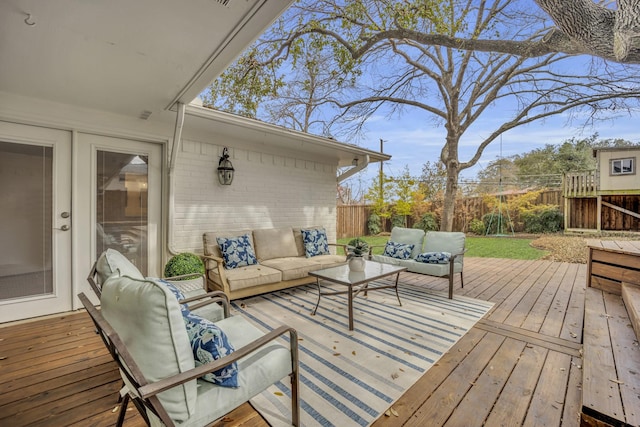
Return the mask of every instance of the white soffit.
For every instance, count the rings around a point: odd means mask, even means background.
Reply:
[[[364,162],[379,162],[391,160],[390,155],[306,133],[285,128],[264,122],[189,104],[186,108],[185,126],[193,129],[223,135],[232,139],[241,139],[267,146],[272,150],[276,150],[284,155],[296,152],[303,153],[309,158],[331,160],[339,166],[356,166],[356,164],[364,165]]]
[[[10,0],[1,0],[0,5],[0,91],[133,116],[157,112],[169,108],[177,101],[189,103],[290,5],[292,0]]]

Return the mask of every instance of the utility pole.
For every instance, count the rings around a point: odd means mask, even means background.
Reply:
[[[379,194],[380,200],[383,200],[383,163],[384,162],[380,161],[379,176]],[[380,152],[382,155],[383,151],[383,148],[384,142],[382,138],[380,138]]]

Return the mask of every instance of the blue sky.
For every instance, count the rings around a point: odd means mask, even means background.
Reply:
[[[503,134],[501,144],[499,138],[490,144],[483,154],[477,165],[463,172],[462,178],[472,179],[491,161],[499,158],[501,145],[503,157],[524,153],[549,144],[560,144],[570,138],[586,138],[597,132],[600,139],[621,138],[640,144],[640,127],[638,123],[640,115],[636,113],[632,115],[626,114],[619,117],[586,126],[578,117],[569,122],[569,115],[560,115],[513,129]],[[384,140],[384,152],[392,156],[392,160],[385,163],[384,169],[386,174],[393,176],[401,175],[406,164],[413,176],[420,176],[424,163],[428,160],[433,162],[438,159],[445,136],[445,131],[443,125],[434,123],[425,115],[407,113],[399,117],[389,118],[382,116],[374,116],[367,123],[365,135],[358,144],[362,147],[379,152],[379,138]],[[501,118],[487,116],[479,119],[475,131],[471,131],[464,135],[460,144],[460,161],[470,160],[483,138],[496,128],[496,123]],[[365,182],[374,178],[379,170],[378,164],[371,165],[359,176]]]

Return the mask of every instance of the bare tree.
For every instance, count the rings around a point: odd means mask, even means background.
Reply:
[[[400,113],[406,109],[417,109],[446,129],[439,160],[445,165],[447,173],[444,205],[441,223],[442,230],[451,230],[453,226],[455,200],[460,172],[475,165],[488,145],[503,133],[518,126],[567,112],[584,112],[593,121],[615,110],[625,111],[637,105],[640,87],[637,69],[592,58],[579,58],[567,63],[572,54],[596,48],[562,27],[551,28],[543,13],[529,2],[514,0],[473,0],[425,1],[357,0],[346,2],[334,0],[302,0],[287,15],[289,25],[281,24],[261,41],[258,49],[263,55],[253,57],[251,73],[261,66],[273,71],[292,58],[296,59],[298,43],[306,37],[324,36],[326,41],[316,46],[332,53],[334,69],[344,76],[357,70],[361,73],[356,86],[344,87],[330,99],[343,110],[341,118],[363,122],[384,105],[391,107],[391,114]],[[498,113],[502,123],[481,138],[474,155],[467,159],[459,159],[460,141],[473,132],[479,120]],[[599,6],[585,0],[543,1],[551,11],[564,10],[567,4],[575,4],[578,10],[586,3],[594,4],[595,11],[603,12]],[[625,58],[629,63],[634,51],[629,48]],[[589,53],[600,54],[599,49]]]

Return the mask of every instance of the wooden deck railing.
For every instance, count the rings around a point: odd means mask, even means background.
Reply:
[[[584,172],[573,172],[564,174],[563,183],[563,196],[568,198],[585,197],[596,197],[597,184],[595,171],[586,171]]]

